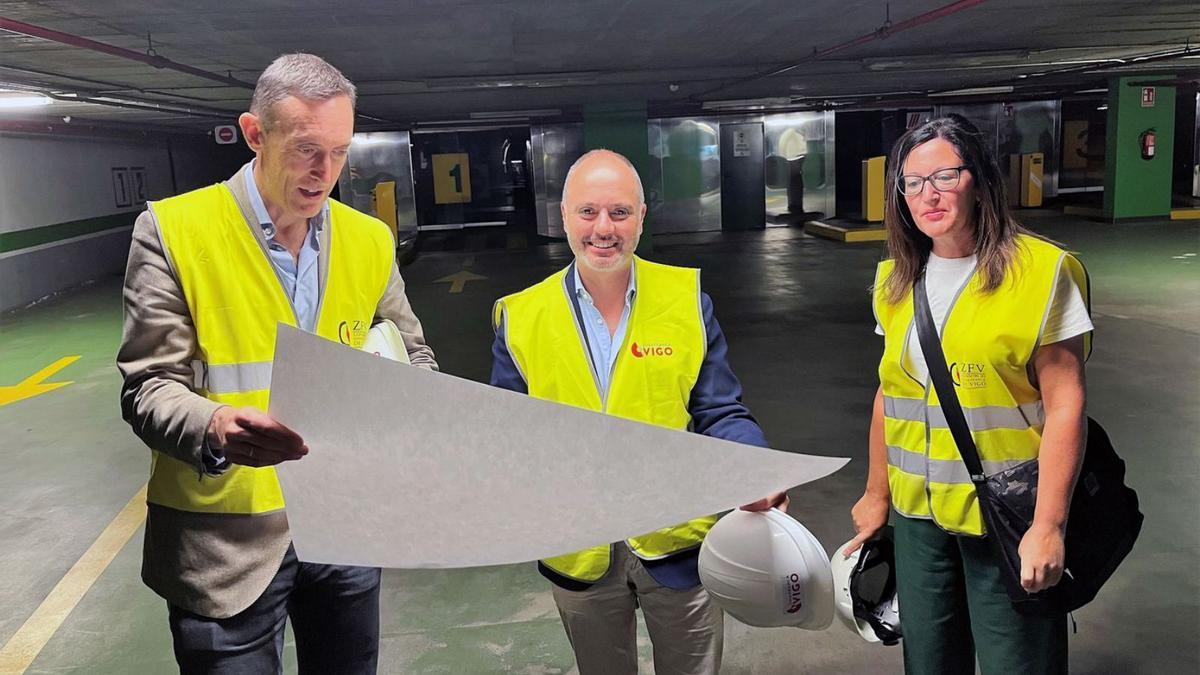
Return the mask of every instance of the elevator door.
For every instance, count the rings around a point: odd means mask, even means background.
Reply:
[[[766,224],[763,123],[740,123],[736,124],[720,124],[721,188],[722,230],[740,230],[763,229]]]

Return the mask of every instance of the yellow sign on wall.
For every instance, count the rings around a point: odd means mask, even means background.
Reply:
[[[435,204],[466,203],[471,201],[471,193],[469,169],[469,159],[467,153],[454,153],[450,154],[432,154],[432,162]]]

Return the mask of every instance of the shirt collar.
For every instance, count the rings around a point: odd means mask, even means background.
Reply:
[[[247,165],[244,174],[245,185],[254,213],[262,232],[268,241],[273,241],[276,234],[276,229],[266,207],[263,199],[254,179],[254,167],[257,159],[252,159]],[[309,220],[308,240],[313,249],[319,249],[318,233],[323,229],[328,216],[328,199],[318,214]]]
[[[592,303],[592,297],[586,289],[578,272],[578,261],[572,264],[572,270],[577,298],[584,299]],[[630,276],[625,298],[625,304],[630,306],[636,291],[636,262],[630,266]]]

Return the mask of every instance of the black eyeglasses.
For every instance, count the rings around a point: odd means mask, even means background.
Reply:
[[[969,167],[964,165],[957,167],[941,169],[928,176],[921,176],[913,174],[900,175],[897,181],[897,188],[902,195],[909,196],[915,196],[922,192],[926,181],[930,182],[934,189],[940,192],[952,190],[959,184],[961,177],[961,172]]]

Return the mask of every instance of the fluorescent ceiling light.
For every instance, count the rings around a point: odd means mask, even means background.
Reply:
[[[573,86],[591,86],[599,83],[598,74],[590,72],[564,74],[526,74],[507,77],[452,77],[430,78],[423,83],[429,91],[465,91],[481,89],[546,88]]]
[[[522,118],[548,117],[559,116],[562,114],[560,109],[527,109],[529,110],[498,111],[470,112],[469,117],[473,120],[489,120]]]
[[[702,103],[702,110],[708,110],[753,109],[761,109],[769,107],[773,107],[786,106],[792,103],[792,97],[770,97],[765,98],[734,100],[728,100],[710,101]]]
[[[867,69],[876,72],[883,71],[936,68],[953,69],[993,65],[1015,66],[1029,57],[1029,51],[1022,49],[983,52],[948,54],[936,54],[890,57],[869,57],[861,60]]]
[[[1010,85],[1003,86],[975,87],[944,91],[928,94],[935,97],[954,96],[988,95],[993,94],[1011,93],[1015,89]]]
[[[50,97],[40,94],[28,92],[0,92],[0,109],[8,109],[27,108],[41,106],[50,104],[52,100]]]
[[[1095,88],[1091,89],[1079,90],[1074,93],[1080,94],[1099,93],[1105,93],[1108,91],[1107,88]]]

